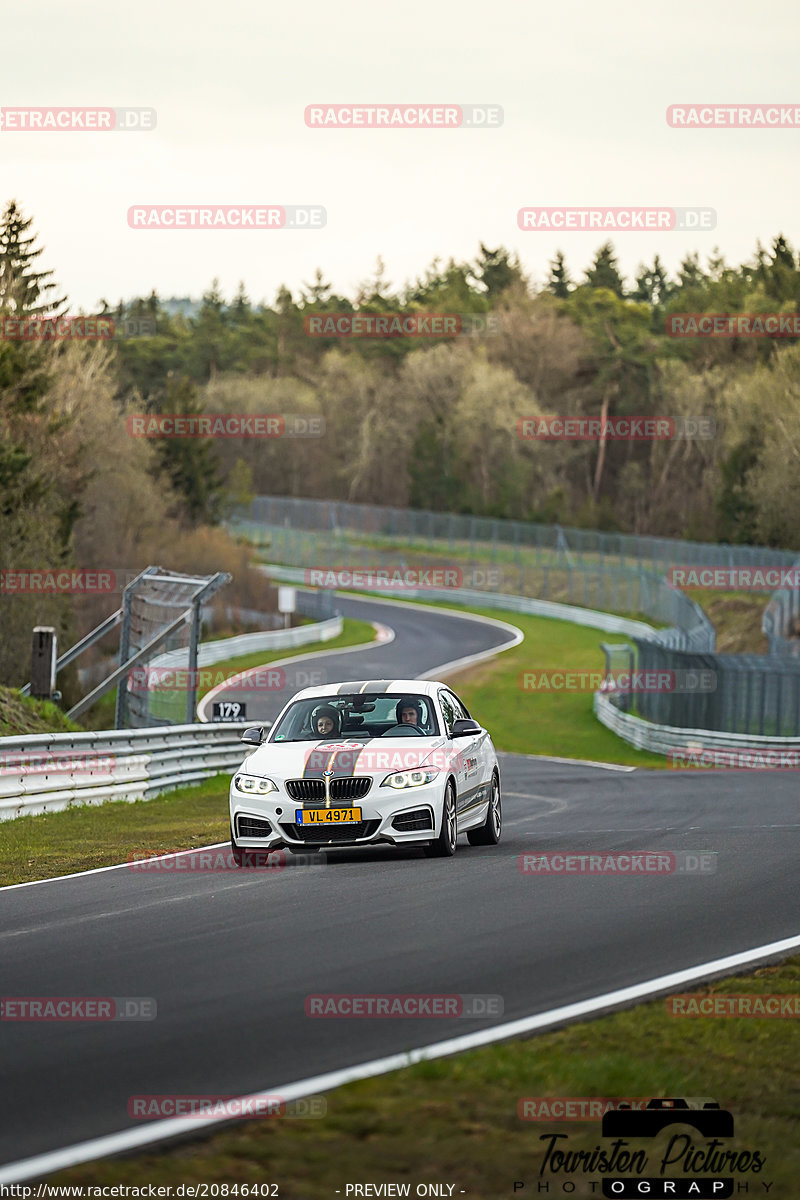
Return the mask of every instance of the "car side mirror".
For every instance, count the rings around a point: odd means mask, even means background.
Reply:
[[[240,741],[249,745],[260,746],[263,740],[264,731],[263,727],[252,727],[245,730],[241,736]]]
[[[483,731],[478,722],[472,719],[458,719],[454,721],[451,734],[451,738],[471,736]]]

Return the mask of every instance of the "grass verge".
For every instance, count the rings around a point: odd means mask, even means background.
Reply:
[[[71,721],[57,704],[49,701],[34,700],[22,695],[16,689],[0,686],[0,737],[17,737],[52,732],[76,732],[81,727]]]
[[[162,853],[216,843],[229,837],[227,800],[229,775],[219,775],[198,785],[170,792],[146,801],[111,801],[99,806],[83,805],[56,812],[0,821],[0,885],[27,882],[124,862],[135,851],[151,850]]]
[[[753,1195],[795,1197],[800,1166],[800,1090],[796,1070],[796,1031],[791,1020],[670,1017],[663,998],[601,1018],[530,1038],[484,1048],[349,1085],[327,1094],[327,1115],[317,1119],[267,1119],[233,1125],[206,1138],[159,1152],[83,1165],[51,1175],[48,1181],[66,1185],[221,1183],[276,1183],[281,1200],[328,1200],[353,1182],[409,1183],[412,1197],[419,1182],[455,1183],[454,1197],[464,1193],[490,1200],[512,1196],[514,1180],[526,1183],[516,1196],[601,1195],[601,1174],[541,1173],[547,1136],[567,1135],[561,1149],[590,1151],[602,1141],[600,1121],[552,1122],[520,1119],[519,1101],[533,1097],[603,1097],[712,1096],[734,1116],[734,1138],[722,1142],[722,1149],[758,1151],[766,1162],[758,1175],[722,1170]],[[794,957],[778,967],[764,967],[747,976],[715,982],[702,993],[799,993],[800,959]],[[651,1167],[645,1174],[657,1176],[670,1133],[631,1142],[631,1149],[644,1149]],[[708,1176],[712,1172],[685,1170],[678,1162],[668,1174]],[[695,1133],[697,1148],[708,1144]]]
[[[496,556],[486,553],[466,557],[453,552],[434,555],[406,544],[392,545],[395,560],[388,564],[384,558],[366,566],[373,568],[436,569],[456,566],[459,559],[463,560],[462,575],[459,586],[523,596],[595,609],[644,621],[657,628],[667,627],[666,623],[635,609],[638,593],[635,577],[618,581],[612,571],[596,570],[587,564],[586,571],[579,565],[569,570],[562,556],[546,552],[541,560],[533,553],[521,553],[517,562],[512,550]],[[363,556],[349,557],[344,545],[339,561],[356,570],[360,569]],[[264,563],[273,564],[281,552],[279,547],[274,555],[268,550],[261,550],[260,557]],[[328,551],[321,555],[327,561]]]

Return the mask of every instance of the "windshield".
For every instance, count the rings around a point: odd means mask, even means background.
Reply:
[[[417,729],[426,736],[438,735],[440,731],[432,699],[425,695],[401,693],[356,693],[301,700],[291,704],[271,732],[268,741],[273,742],[301,741],[342,738],[361,740],[384,736],[415,736],[413,730]]]

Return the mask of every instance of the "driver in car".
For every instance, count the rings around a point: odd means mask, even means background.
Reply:
[[[398,702],[396,710],[396,718],[397,724],[405,725],[406,724],[414,725],[422,731],[423,722],[421,706],[418,700],[414,698],[405,698]]]

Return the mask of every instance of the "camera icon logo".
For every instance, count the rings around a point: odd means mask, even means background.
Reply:
[[[602,1118],[602,1136],[607,1137],[653,1137],[672,1124],[692,1125],[704,1138],[733,1137],[734,1125],[732,1113],[719,1107],[718,1101],[711,1098],[652,1098],[644,1109],[636,1110],[621,1105],[618,1109],[607,1111]]]

